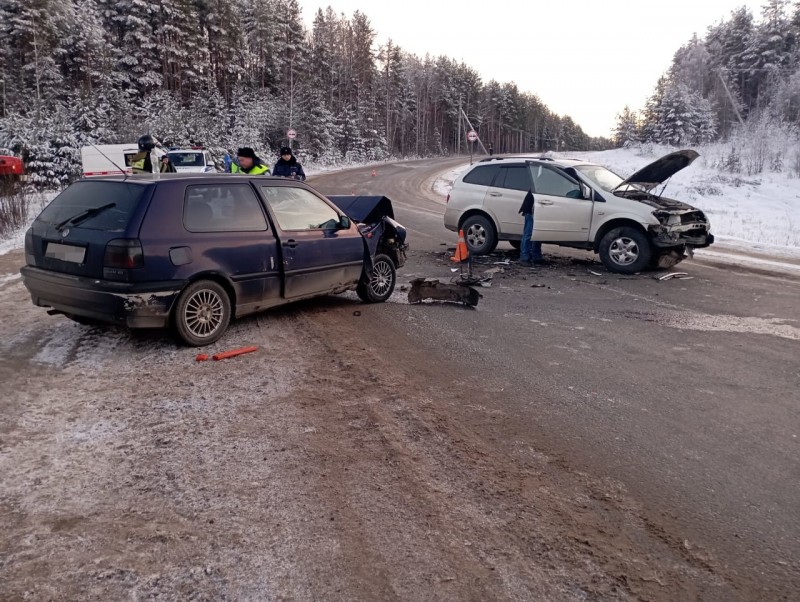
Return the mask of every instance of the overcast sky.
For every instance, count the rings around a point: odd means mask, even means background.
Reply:
[[[317,9],[331,6],[336,12],[351,15],[356,9],[366,14],[377,34],[376,43],[381,44],[390,38],[406,51],[422,56],[444,54],[477,70],[485,81],[515,82],[521,90],[536,93],[555,113],[571,115],[591,136],[609,135],[617,114],[625,105],[641,109],[660,75],[669,67],[674,52],[696,32],[702,37],[708,26],[728,17],[732,9],[745,5],[759,18],[764,0],[563,0],[404,0],[397,2],[382,0],[299,0],[306,23],[310,26]]]

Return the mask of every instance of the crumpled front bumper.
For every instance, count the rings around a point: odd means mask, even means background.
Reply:
[[[650,232],[653,244],[657,247],[662,248],[668,248],[684,246],[695,248],[704,248],[713,244],[715,239],[705,226],[694,225],[666,226],[660,225],[650,227]]]

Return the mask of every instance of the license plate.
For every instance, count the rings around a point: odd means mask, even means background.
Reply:
[[[82,247],[51,242],[46,245],[45,257],[49,258],[58,259],[63,261],[81,264],[84,262],[86,249]]]

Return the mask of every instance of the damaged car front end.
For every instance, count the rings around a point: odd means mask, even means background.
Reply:
[[[405,264],[409,246],[406,242],[407,233],[406,228],[395,220],[391,200],[384,196],[354,196],[328,196],[330,200],[349,217],[355,221],[365,240],[370,252],[371,257],[382,255],[388,256],[394,264],[396,270]]]

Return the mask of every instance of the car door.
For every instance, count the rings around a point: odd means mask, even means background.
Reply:
[[[500,170],[492,186],[488,188],[483,205],[493,216],[498,224],[500,232],[502,237],[510,235],[521,236],[523,228],[524,220],[519,210],[527,193],[532,187],[530,170],[526,164],[505,164],[500,166]]]
[[[237,316],[273,305],[280,301],[280,271],[278,239],[269,227],[263,207],[253,187],[247,181],[234,183],[211,183],[186,186],[183,213],[183,228],[190,233],[185,245],[171,246],[169,252],[171,262],[176,265],[186,264],[186,275],[200,271],[220,273],[232,282],[236,292]]]
[[[296,187],[275,182],[260,188],[279,233],[284,273],[284,298],[290,300],[347,289],[359,281],[363,269],[365,248],[363,239],[354,222],[346,229],[340,227],[340,214],[329,202],[306,188]]]
[[[534,209],[534,240],[545,242],[588,242],[593,209],[593,201],[584,199],[580,183],[556,167],[542,164],[531,164],[530,169],[533,185],[535,202]]]

